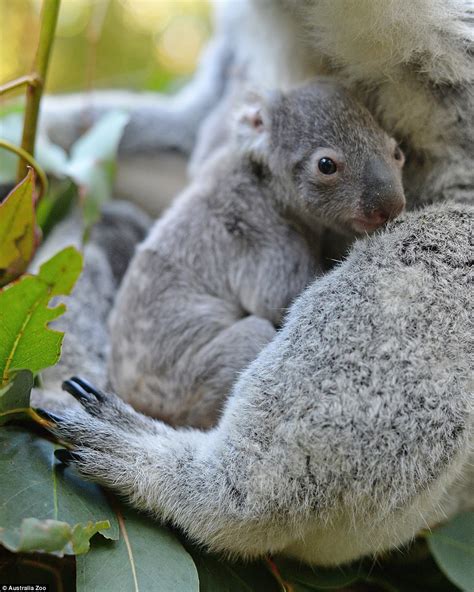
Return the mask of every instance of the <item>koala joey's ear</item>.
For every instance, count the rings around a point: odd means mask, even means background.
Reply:
[[[262,109],[262,105],[246,105],[246,107],[242,110],[240,114],[240,118],[239,122],[242,127],[248,128],[248,133],[262,133],[264,130],[264,123]]]
[[[270,114],[269,97],[254,92],[247,93],[240,107],[236,110],[235,125],[236,136],[240,147],[243,151],[252,153],[256,156],[264,156],[268,146],[270,123]]]

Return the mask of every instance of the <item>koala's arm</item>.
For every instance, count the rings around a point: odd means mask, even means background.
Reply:
[[[358,243],[349,258],[334,271],[312,284],[293,305],[283,329],[238,379],[218,426],[212,431],[175,430],[138,414],[115,397],[85,392],[77,382],[69,386],[84,408],[53,419],[55,434],[75,445],[74,452],[61,455],[86,476],[127,496],[133,505],[175,524],[199,542],[215,550],[246,556],[280,552],[316,564],[340,564],[365,554],[376,553],[408,541],[419,529],[445,518],[444,510],[451,504],[445,493],[469,464],[468,454],[471,431],[472,304],[469,289],[472,258],[469,243],[474,213],[466,207],[444,206],[430,208],[394,222],[386,232]]]
[[[202,121],[218,102],[224,90],[227,75],[232,62],[232,52],[225,35],[220,35],[211,41],[205,51],[197,71],[191,82],[175,95],[168,96],[157,93],[137,93],[125,91],[100,91],[69,95],[48,96],[42,101],[40,125],[53,141],[67,148],[98,118],[108,111],[118,108],[128,110],[131,119],[126,127],[119,149],[122,155],[149,154],[162,150],[177,150],[187,154],[192,150],[198,129]]]

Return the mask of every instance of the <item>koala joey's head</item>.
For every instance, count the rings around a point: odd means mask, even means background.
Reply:
[[[402,171],[404,156],[394,139],[389,137],[379,126],[369,112],[346,91],[334,82],[323,79],[287,93],[272,93],[266,96],[252,95],[237,116],[237,138],[241,149],[253,159],[267,166],[279,189],[278,193],[285,206],[305,216],[313,216],[328,226],[340,232],[357,233],[371,232],[401,213],[406,203],[402,183]]]

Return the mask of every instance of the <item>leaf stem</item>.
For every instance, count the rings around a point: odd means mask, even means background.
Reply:
[[[25,114],[23,132],[21,146],[23,150],[31,155],[34,155],[35,142],[40,102],[45,83],[48,66],[58,15],[60,4],[60,0],[43,0],[41,15],[41,26],[38,46],[34,64],[34,71],[31,75],[35,80],[35,85],[28,84],[27,89]],[[20,161],[17,174],[18,181],[24,178],[27,172],[27,163],[23,157]]]
[[[282,592],[294,592],[294,590],[290,583],[286,582],[281,575],[279,570],[276,564],[271,557],[265,557],[264,562],[267,568],[271,573],[281,588]]]
[[[14,90],[21,87],[26,85],[33,86],[40,84],[40,80],[36,74],[27,74],[4,84],[0,85],[0,96],[9,93]]]
[[[0,148],[3,148],[18,155],[24,160],[26,164],[31,166],[35,171],[38,177],[40,184],[40,192],[38,197],[38,201],[47,191],[48,187],[48,183],[47,178],[45,173],[37,161],[26,151],[22,148],[15,145],[6,140],[0,139]]]

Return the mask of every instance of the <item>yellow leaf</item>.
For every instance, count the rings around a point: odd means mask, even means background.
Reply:
[[[36,225],[33,193],[35,181],[34,173],[31,168],[26,177],[12,191],[0,205],[0,285],[3,285],[21,275],[26,269],[34,253],[36,245]]]

